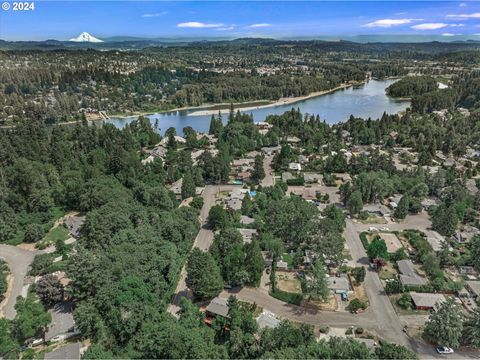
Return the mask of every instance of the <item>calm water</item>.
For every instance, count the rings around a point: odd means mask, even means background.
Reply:
[[[328,94],[312,98],[292,104],[245,111],[252,114],[255,122],[264,121],[267,115],[274,114],[282,114],[292,108],[299,108],[302,113],[317,114],[328,123],[335,123],[347,120],[352,114],[357,117],[377,119],[385,112],[393,114],[405,109],[409,106],[409,102],[391,99],[385,95],[385,88],[397,80],[371,80],[366,84],[353,88],[344,89]],[[197,131],[208,132],[211,116],[193,116],[189,114],[196,110],[188,110],[154,114],[149,116],[153,125],[157,119],[162,133],[170,127],[176,128],[177,133],[182,134],[184,127],[190,126]],[[105,121],[121,128],[137,117],[132,118],[113,119]],[[225,113],[222,117],[226,123],[227,116]]]

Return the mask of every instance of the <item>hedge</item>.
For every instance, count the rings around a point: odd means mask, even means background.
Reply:
[[[361,232],[359,235],[361,241],[366,251],[367,248],[368,250],[369,243],[367,237],[367,233],[365,232]]]
[[[305,182],[303,175],[302,177],[292,178],[294,179],[288,179],[287,181],[287,185],[292,186],[303,186]]]
[[[270,295],[275,298],[279,300],[283,301],[287,303],[297,305],[301,305],[302,299],[303,301],[303,296],[302,294],[286,292],[275,288],[270,291]]]

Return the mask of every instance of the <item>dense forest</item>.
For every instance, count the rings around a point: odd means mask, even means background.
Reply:
[[[110,114],[160,111],[175,108],[205,104],[246,102],[256,100],[272,101],[285,97],[302,96],[313,92],[331,89],[341,84],[364,81],[369,76],[378,78],[403,76],[411,72],[429,75],[461,75],[480,60],[474,44],[444,44],[434,47],[429,44],[369,44],[314,42],[290,42],[240,40],[231,42],[193,43],[159,48],[153,47],[138,51],[96,50],[72,48],[66,49],[51,47],[47,50],[0,50],[0,92],[1,96],[0,123],[13,124],[25,117],[38,117],[48,123],[81,120],[87,112],[105,111]],[[451,104],[449,92],[433,92],[424,98],[419,98],[415,110],[421,111]],[[468,103],[476,99],[461,99]]]
[[[389,86],[386,90],[387,94],[393,97],[411,97],[417,95],[421,95],[427,92],[435,91],[438,88],[437,81],[433,78],[429,76],[409,76],[400,80]]]

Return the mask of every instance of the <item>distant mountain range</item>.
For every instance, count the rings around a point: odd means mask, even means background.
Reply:
[[[438,35],[423,36],[407,35],[363,35],[344,37],[310,37],[277,39],[265,38],[242,38],[214,37],[210,38],[188,37],[167,37],[147,38],[128,36],[100,37],[91,35],[87,32],[83,32],[78,36],[65,41],[56,40],[34,41],[10,41],[0,40],[0,49],[7,50],[12,49],[36,49],[43,50],[66,49],[84,49],[89,48],[105,50],[139,50],[150,47],[179,46],[206,44],[259,45],[289,44],[321,44],[335,48],[347,46],[360,46],[365,43],[380,47],[388,46],[397,43],[399,48],[411,47],[411,50],[420,47],[424,48],[423,44],[433,52],[443,51],[439,49],[435,49],[435,45],[429,47],[429,44],[442,44],[441,48],[480,48],[480,36],[451,36],[447,37]]]

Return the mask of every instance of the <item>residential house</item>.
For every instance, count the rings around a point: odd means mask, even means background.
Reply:
[[[436,252],[440,251],[442,248],[442,244],[445,240],[445,238],[437,232],[433,230],[425,230],[424,233],[425,233],[427,242],[431,245],[433,250]]]
[[[78,342],[74,343],[67,343],[53,351],[46,353],[44,357],[45,360],[66,360],[64,359],[73,360],[80,360],[80,356],[81,344]]]
[[[475,227],[468,225],[463,225],[463,227],[456,232],[453,236],[453,239],[459,243],[465,244],[470,242],[474,236],[479,235],[480,235],[480,230]]]
[[[281,150],[281,146],[279,145],[271,147],[262,147],[261,150],[265,155],[273,155],[275,153],[279,152]]]
[[[288,270],[288,263],[282,260],[278,260],[280,261],[277,261],[276,266],[277,270]]]
[[[237,229],[242,236],[244,244],[247,243],[251,243],[253,239],[254,237],[255,239],[258,235],[258,233],[256,229],[245,229],[241,228],[243,229]]]
[[[229,194],[226,198],[225,200],[226,208],[231,211],[240,210],[242,206],[243,199],[248,190],[244,189],[234,188]]]
[[[240,223],[244,225],[248,225],[254,223],[255,221],[255,219],[244,215],[243,214],[240,218]]]
[[[297,172],[300,172],[302,168],[300,163],[299,163],[291,162],[293,163],[289,163],[289,170]]]
[[[287,139],[286,139],[288,143],[292,144],[296,144],[300,142],[301,140],[301,139],[295,136],[287,136]]]
[[[173,192],[175,195],[177,199],[181,199],[181,190],[183,182],[183,178],[180,178],[180,179],[176,181],[169,186],[169,190]]]
[[[424,210],[428,211],[428,209],[432,206],[436,206],[438,205],[438,201],[432,198],[425,197],[421,202],[421,204]]]
[[[68,229],[72,237],[77,238],[79,237],[81,228],[83,225],[85,221],[85,216],[81,216],[75,215],[67,218],[64,222],[65,227]]]
[[[397,266],[400,273],[399,278],[400,282],[404,285],[408,285],[415,286],[426,285],[427,281],[417,273],[411,260],[397,260]]]
[[[459,265],[458,270],[461,275],[470,275],[474,276],[477,275],[477,272],[473,266],[460,266]]]
[[[283,172],[281,176],[283,182],[287,182],[287,181],[292,179],[295,177],[289,172]]]
[[[425,293],[409,292],[412,299],[413,304],[417,310],[430,310],[435,309],[442,303],[446,301],[446,297],[442,294],[434,293]]]
[[[327,278],[328,286],[329,289],[336,294],[347,293],[350,291],[350,284],[348,278],[345,276],[340,277],[336,277],[332,276]]]
[[[279,325],[281,321],[272,313],[265,310],[256,318],[256,319],[259,329],[270,328],[275,328]]]
[[[181,137],[182,136],[175,135],[174,138],[177,143],[181,144],[185,144],[186,142],[185,138]],[[167,136],[163,138],[157,146],[166,146],[168,145],[169,137],[167,137]]]
[[[47,330],[45,334],[45,340],[48,341],[52,340],[56,338],[68,338],[69,335],[75,333],[75,322],[73,316],[73,303],[67,302],[63,302],[61,303],[57,303],[53,308],[48,311],[52,318],[52,322],[48,326]]]
[[[217,297],[211,300],[211,301],[206,308],[206,314],[207,318],[214,318],[218,316],[220,316],[224,318],[229,318],[228,313],[229,312],[228,299]]]
[[[321,184],[323,180],[323,176],[322,174],[312,173],[305,173],[303,174],[305,182],[306,183],[317,183]]]
[[[478,298],[480,294],[480,281],[475,281],[469,280],[465,282],[465,286],[470,293],[476,298]]]

